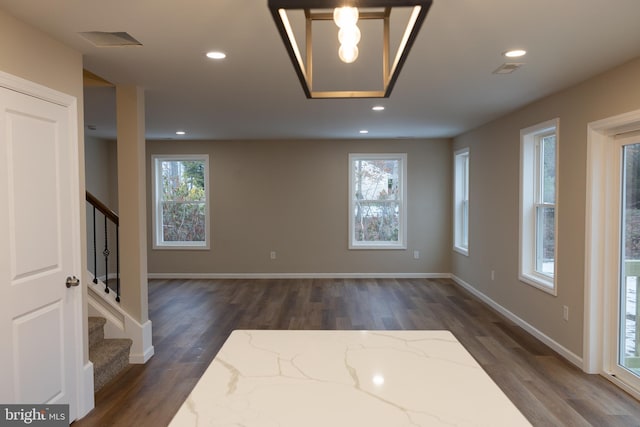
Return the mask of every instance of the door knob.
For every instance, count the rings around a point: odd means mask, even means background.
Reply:
[[[79,285],[80,281],[76,276],[70,276],[66,278],[66,287],[69,288],[73,286],[75,286],[74,287]]]

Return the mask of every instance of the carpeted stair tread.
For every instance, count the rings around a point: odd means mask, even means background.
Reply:
[[[104,326],[106,322],[106,319],[102,317],[89,317],[88,320],[89,347],[89,349],[100,343],[104,338]]]
[[[106,319],[102,317],[90,316],[89,318],[88,316],[88,321],[89,333],[93,332],[95,330],[103,327],[106,323]]]
[[[128,353],[132,343],[131,339],[105,339],[89,351],[89,359],[94,363],[94,371],[96,367],[104,366],[112,358],[122,352]]]
[[[99,343],[90,348],[89,353],[89,358],[94,365],[94,390],[97,391],[108,382],[120,373],[129,363],[129,354],[132,343],[132,339],[104,339]]]

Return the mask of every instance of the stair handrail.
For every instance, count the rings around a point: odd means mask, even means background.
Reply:
[[[116,236],[116,296],[115,300],[120,303],[120,280],[119,269],[120,265],[119,260],[119,215],[88,191],[86,191],[86,200],[93,208],[93,241],[94,263],[94,276],[93,283],[98,284],[97,271],[96,223],[96,209],[104,215],[104,227],[105,243],[103,253],[105,260],[105,293],[109,293],[110,289],[108,285],[109,276],[108,271],[108,260],[111,253],[108,243],[108,225],[107,220],[111,221],[115,226]]]
[[[86,191],[86,201],[87,201],[98,209],[102,213],[118,226],[119,224],[119,217],[117,213],[116,213],[102,202],[96,197],[88,191]]]

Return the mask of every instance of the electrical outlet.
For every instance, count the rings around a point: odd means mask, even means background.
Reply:
[[[495,270],[491,270],[491,281],[494,281],[495,279]]]
[[[275,260],[276,258],[276,253],[275,251],[271,251],[270,254],[270,258],[271,260]]]
[[[563,319],[566,321],[570,320],[569,319],[569,307],[565,305],[563,305]]]
[[[414,251],[413,255],[414,259],[419,259],[420,257],[420,252],[418,250],[414,250]]]

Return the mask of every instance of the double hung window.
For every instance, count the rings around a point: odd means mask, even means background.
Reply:
[[[520,228],[520,280],[549,292],[555,294],[556,248],[557,234],[556,219],[557,213],[556,202],[558,182],[557,176],[558,120],[556,119],[525,129],[521,131],[521,187]]]
[[[406,249],[406,169],[407,157],[405,153],[396,153],[392,154],[349,154],[349,249]]]
[[[153,219],[154,236],[153,246],[155,248],[209,249],[209,216],[208,175],[209,163],[207,155],[157,155],[152,157],[154,182],[153,201],[154,206]]]
[[[458,150],[454,153],[454,246],[454,250],[465,255],[469,255],[469,158],[469,148]]]

